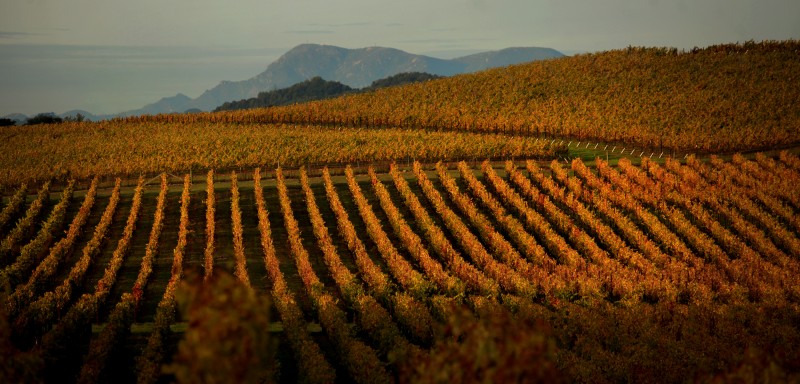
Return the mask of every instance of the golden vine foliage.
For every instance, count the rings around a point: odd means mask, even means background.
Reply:
[[[558,135],[582,139],[624,142],[639,146],[696,151],[740,150],[800,143],[799,120],[800,91],[796,85],[800,74],[800,41],[790,40],[718,45],[686,52],[672,48],[641,48],[637,47],[535,62],[338,98],[288,106],[218,114],[202,114],[183,117],[163,116],[155,120],[175,119],[221,121],[307,123],[352,126],[383,126],[470,131]]]
[[[526,157],[553,158],[562,146],[551,146],[542,140],[511,135],[491,135],[451,132],[429,132],[412,129],[382,129],[330,127],[307,125],[246,124],[245,118],[236,123],[217,121],[182,122],[163,116],[159,121],[116,120],[93,123],[70,123],[41,127],[10,128],[8,137],[0,143],[0,185],[18,185],[26,181],[71,177],[84,180],[94,176],[138,176],[143,173],[154,175],[164,172],[178,173],[191,170],[199,171],[252,168],[265,165],[291,167],[310,165],[386,162],[409,159],[433,161],[443,159]]]
[[[281,362],[297,369],[277,373],[279,380],[306,382],[416,382],[428,378],[454,381],[469,376],[508,382],[536,377],[576,382],[679,382],[688,380],[797,382],[800,377],[800,306],[798,232],[800,160],[789,152],[778,155],[733,156],[731,160],[668,159],[663,165],[651,160],[583,163],[512,161],[457,165],[413,163],[411,173],[394,164],[381,174],[368,166],[366,176],[344,167],[342,176],[323,170],[321,180],[299,168],[288,181],[280,167],[263,181],[258,167],[250,180],[240,172],[231,173],[231,214],[232,249],[260,240],[266,277],[253,280],[247,295],[264,295],[258,285],[266,283],[281,324],[255,326],[257,332],[284,332]],[[193,338],[190,332],[203,324],[175,314],[175,290],[186,270],[201,267],[209,238],[198,221],[218,203],[212,199],[190,204],[191,195],[209,196],[216,181],[206,173],[185,176],[180,200],[168,199],[169,179],[163,173],[157,198],[143,176],[135,186],[116,180],[113,190],[100,178],[71,198],[80,181],[65,186],[60,202],[29,224],[37,233],[14,258],[27,261],[0,310],[0,331],[10,342],[0,344],[4,361],[16,362],[29,350],[41,357],[45,381],[56,381],[68,371],[80,382],[109,381],[126,374],[116,362],[139,355],[134,373],[140,382],[168,381],[161,363],[168,360],[176,337]],[[132,336],[139,315],[155,315],[150,336]],[[220,364],[242,368],[242,376],[269,365],[265,361],[244,367],[225,353]],[[219,346],[240,353],[256,347],[244,337]],[[154,259],[176,236],[171,267]],[[97,209],[96,195],[111,193],[105,209]],[[235,294],[222,308],[237,316]],[[121,262],[139,260],[137,281],[131,281],[138,266]],[[96,256],[114,250],[107,263]],[[194,361],[181,353],[172,362]],[[219,329],[237,329],[236,319]],[[183,322],[191,331],[178,336]],[[202,290],[215,286],[216,274]],[[199,276],[188,283],[203,286]],[[258,234],[245,230],[257,224]]]

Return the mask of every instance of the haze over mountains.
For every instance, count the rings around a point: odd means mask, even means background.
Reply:
[[[326,80],[337,81],[354,88],[361,88],[369,85],[373,81],[403,72],[424,72],[444,76],[448,76],[525,62],[562,57],[562,53],[550,48],[532,47],[511,48],[474,54],[447,60],[421,55],[412,54],[398,49],[382,47],[351,49],[327,45],[311,44],[302,44],[290,50],[268,66],[265,71],[249,79],[240,81],[224,81],[193,99],[181,93],[158,100],[139,109],[123,112],[116,115],[95,116],[85,111],[78,112],[92,120],[121,116],[181,112],[192,110],[210,111],[226,102],[255,97],[260,92],[284,88],[317,76]],[[75,115],[75,110],[60,115]]]

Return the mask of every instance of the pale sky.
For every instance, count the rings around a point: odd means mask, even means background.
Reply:
[[[350,48],[382,46],[445,58],[485,50],[495,50],[513,46],[545,46],[567,53],[607,50],[632,46],[666,46],[684,48],[737,41],[800,39],[800,1],[796,0],[470,0],[349,0],[345,1],[315,0],[0,0],[0,116],[10,113],[64,112],[71,109],[85,109],[94,113],[114,113],[137,108],[179,92],[195,98],[222,80],[243,80],[264,71],[267,65],[293,46],[303,43],[329,44]]]

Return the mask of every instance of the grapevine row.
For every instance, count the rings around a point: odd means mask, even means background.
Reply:
[[[272,241],[272,236],[261,184],[260,169],[256,168],[253,176],[256,204],[259,218],[258,223],[262,248],[264,255],[266,269],[272,283],[271,293],[299,367],[300,382],[317,383],[334,382],[335,374],[333,369],[323,356],[318,345],[314,342],[308,333],[302,313],[282,274]]]
[[[760,152],[755,154],[755,162],[762,170],[774,174],[779,177],[784,176],[790,176],[790,178],[795,178],[800,177],[800,173],[790,167],[783,164],[780,160],[780,154],[778,160],[767,156]],[[741,154],[737,153],[732,160],[735,163],[746,160]]]
[[[432,287],[429,282],[406,261],[399,254],[383,231],[374,213],[361,192],[353,176],[352,169],[348,167],[345,171],[349,184],[352,183],[358,193],[353,193],[359,212],[363,212],[364,221],[370,236],[377,245],[380,254],[383,258],[392,274],[402,287],[418,297],[425,297]],[[372,290],[384,300],[388,300],[391,295],[391,283],[388,277],[379,270],[372,262],[351,221],[336,192],[326,167],[323,173],[327,197],[336,216],[339,230],[344,237],[359,266],[359,269],[363,271],[365,280]]]
[[[791,154],[785,150],[784,150],[779,153],[779,159],[781,163],[790,169],[792,169],[796,172],[800,172],[800,157],[795,155]]]
[[[451,270],[475,292],[487,296],[497,297],[500,292],[499,286],[496,281],[490,279],[484,274],[466,261],[459,252],[455,250],[440,228],[434,222],[417,197],[411,190],[406,181],[395,167],[391,165],[390,172],[397,189],[405,201],[406,205],[411,211],[417,223],[434,249],[448,264]]]
[[[232,171],[231,178],[231,211],[233,239],[234,256],[236,264],[234,274],[245,286],[250,287],[250,282],[246,267],[246,260],[243,243],[243,231],[241,221],[241,211],[239,205],[239,200],[238,179],[236,173]]]
[[[432,320],[431,316],[427,308],[412,295],[407,292],[394,292],[390,280],[370,258],[337,194],[326,167],[323,172],[326,194],[331,207],[337,217],[337,227],[346,241],[351,252],[355,257],[357,265],[371,291],[375,293],[380,301],[393,309],[402,325],[411,333],[415,340],[425,342],[430,341]],[[410,266],[405,259],[399,257],[395,248],[389,243],[394,252],[394,257],[384,257],[390,269],[396,275],[408,282],[409,290],[421,298],[425,298],[427,293],[432,290],[432,285]],[[403,273],[407,273],[411,276],[406,277]],[[366,207],[371,211],[371,207]]]
[[[751,188],[730,187],[730,183],[726,183],[729,187],[724,189],[720,183],[720,176],[731,178],[736,174],[742,172],[729,163],[712,161],[712,165],[722,173],[716,173],[717,177],[710,172],[703,172],[707,179],[704,184],[698,188],[711,187],[712,181],[715,185],[712,189],[704,188],[704,193],[695,193],[703,197],[708,197],[708,202],[714,209],[720,205],[719,200],[729,201],[740,211],[738,215],[732,207],[725,208],[725,213],[733,223],[735,229],[752,244],[756,251],[770,258],[782,267],[790,267],[798,272],[796,263],[787,256],[777,245],[789,251],[795,257],[800,256],[800,240],[796,237],[772,216],[767,214],[747,196]],[[710,199],[710,191],[715,191],[718,199]],[[757,169],[743,172],[752,174],[762,171]],[[767,229],[766,233],[759,228]]]
[[[464,292],[464,283],[447,272],[438,261],[431,257],[419,236],[412,230],[392,201],[388,191],[381,181],[377,178],[374,169],[370,168],[369,172],[373,188],[381,206],[385,212],[395,235],[399,238],[408,252],[417,262],[422,270],[441,291],[451,296],[462,296]],[[368,231],[371,237],[379,247],[379,251],[389,255],[396,254],[396,250],[379,224],[377,218],[372,210],[353,176],[352,170],[348,168],[346,172],[349,188],[358,206],[359,211],[367,226]]]
[[[157,198],[156,209],[147,245],[141,262],[137,280],[131,292],[123,293],[120,299],[114,307],[108,317],[107,323],[99,335],[90,342],[88,353],[85,357],[78,381],[82,383],[98,382],[105,369],[109,356],[118,346],[123,338],[129,333],[131,324],[134,319],[136,309],[142,299],[142,288],[146,283],[152,270],[153,259],[157,249],[163,222],[164,210],[168,188],[166,174],[162,174],[159,194]],[[52,345],[65,338],[64,334],[72,328],[62,320],[44,339],[46,345]]]
[[[136,360],[138,376],[136,380],[140,383],[154,383],[159,376],[161,363],[165,357],[164,345],[169,329],[175,318],[175,291],[182,278],[183,270],[183,261],[187,238],[189,223],[189,213],[191,178],[188,173],[184,178],[183,191],[181,197],[180,219],[178,237],[178,242],[173,251],[173,262],[171,270],[171,275],[161,300],[158,305],[152,332],[148,340],[147,345],[142,353]]]
[[[166,198],[168,191],[168,186],[167,175],[162,173],[161,178],[160,191],[157,199],[156,210],[154,214],[153,225],[150,232],[144,255],[142,259],[140,270],[131,292],[137,305],[142,302],[144,289],[147,284],[152,271],[152,265],[158,251],[159,241],[163,227],[165,204],[166,206]]]
[[[503,227],[515,244],[518,250],[532,263],[551,271],[556,268],[556,264],[554,260],[549,257],[543,247],[539,244],[537,240],[526,231],[522,223],[505,209],[500,201],[495,198],[475,176],[467,164],[463,160],[457,165],[460,173],[472,195],[476,197],[484,207],[490,211],[497,222]]]
[[[790,264],[788,256],[778,249],[765,233],[745,220],[733,205],[739,206],[747,205],[737,193],[720,195],[720,191],[704,182],[700,187],[706,187],[699,194],[697,190],[691,192],[728,223],[739,235],[739,237],[728,231],[718,238],[728,240],[724,244],[730,253],[738,254],[742,252],[750,255],[754,252],[758,252],[774,262],[784,266]],[[639,170],[633,167],[627,162],[620,161],[620,169],[635,180],[637,176],[646,179]]]
[[[782,294],[775,284],[779,284],[791,291],[797,291],[797,288],[784,278],[775,278],[785,274],[785,271],[778,270],[775,266],[768,263],[749,246],[723,225],[700,203],[693,203],[681,196],[674,196],[675,199],[683,202],[695,217],[711,234],[721,247],[725,248],[730,256],[735,256],[730,263],[732,270],[731,274],[735,279],[748,287],[754,299],[765,296],[772,300],[783,300]],[[741,220],[732,211],[718,203],[710,203],[712,209],[719,211],[731,221]],[[703,184],[702,177],[694,172],[691,165],[681,172],[691,180],[698,180]],[[768,278],[757,282],[753,281],[755,274]],[[702,198],[703,202],[710,199]]]
[[[800,232],[800,215],[796,215],[792,209],[778,198],[774,196],[766,190],[762,188],[740,188],[740,191],[742,191],[749,196],[756,199],[769,209],[773,214],[777,216],[791,227],[796,232]],[[775,160],[770,159],[775,166],[776,167],[780,167]],[[762,154],[758,153],[757,157]]]
[[[741,297],[743,288],[748,289],[741,275],[731,263],[727,255],[717,244],[678,209],[669,209],[665,207],[660,210],[666,213],[666,218],[672,229],[669,228],[643,206],[639,202],[657,207],[666,204],[653,198],[653,193],[646,193],[635,187],[625,178],[603,161],[598,159],[597,166],[600,174],[624,192],[612,192],[610,185],[602,181],[591,173],[582,162],[573,161],[573,169],[589,184],[595,186],[620,206],[632,212],[647,227],[649,232],[668,250],[680,260],[688,265],[704,268],[703,260],[698,258],[688,247],[682,238],[706,260],[721,270],[734,284],[716,284],[716,292],[719,298],[729,297],[734,298]],[[713,224],[713,220],[708,221],[709,215],[701,205],[684,200],[688,204],[683,207],[696,218]],[[671,198],[680,198],[679,194],[673,193],[668,196],[674,204],[677,200]],[[714,273],[704,274],[713,279]],[[713,280],[707,282],[714,285]],[[683,237],[678,237],[677,232]]]
[[[141,206],[142,191],[144,180],[140,178],[135,190],[131,208],[122,237],[118,242],[111,259],[108,264],[101,279],[97,283],[94,293],[84,293],[70,308],[65,315],[58,320],[59,324],[74,332],[81,326],[86,326],[97,316],[100,306],[104,304],[112,286],[116,280],[117,274],[129,250]]]
[[[92,182],[79,211],[72,221],[65,237],[60,240],[50,249],[48,254],[36,268],[31,275],[26,283],[18,285],[15,291],[8,299],[8,307],[9,313],[15,316],[23,308],[27,307],[32,299],[41,292],[49,281],[56,273],[60,264],[65,261],[83,227],[87,222],[95,202],[98,181],[96,177]]]
[[[590,171],[580,159],[574,159],[571,167],[587,186],[599,192],[616,206],[629,212],[637,220],[646,227],[650,235],[666,250],[673,256],[689,264],[694,258],[694,254],[679,237],[643,206],[639,202],[631,193],[635,192],[619,176],[609,180],[611,184],[623,189],[624,193],[620,193],[613,190],[610,184],[604,182]],[[604,175],[615,175],[609,171],[608,164],[598,159],[597,166],[598,172]],[[650,202],[654,202],[652,195],[639,193],[638,197]]]
[[[22,183],[17,189],[15,193],[11,196],[7,205],[0,212],[0,234],[4,230],[7,225],[20,213],[24,206],[27,196],[28,187],[27,183]]]
[[[50,324],[59,316],[69,303],[73,296],[74,290],[80,286],[91,263],[100,251],[107,234],[108,230],[112,223],[120,198],[120,188],[121,180],[117,178],[108,204],[94,232],[93,236],[84,247],[81,256],[73,266],[68,275],[60,285],[53,290],[47,292],[31,304],[29,308],[18,319],[18,324],[33,324],[42,326]],[[23,325],[20,329],[26,329]]]
[[[577,250],[592,263],[588,268],[597,270],[606,290],[613,295],[638,301],[639,296],[646,295],[663,299],[667,299],[669,295],[663,291],[669,291],[670,287],[663,287],[658,280],[651,276],[647,277],[633,269],[623,267],[619,261],[611,258],[607,252],[598,246],[594,238],[574,222],[572,218],[553,203],[547,195],[541,193],[528,179],[509,164],[506,169],[509,173],[509,179],[529,201],[534,202],[539,207],[554,226],[560,231],[562,235],[568,237]],[[632,257],[623,253],[623,257]]]
[[[26,276],[34,266],[41,261],[40,259],[47,251],[57,234],[62,228],[68,206],[72,197],[74,190],[74,182],[72,182],[64,189],[60,202],[56,205],[46,221],[39,231],[36,237],[22,248],[19,255],[13,263],[0,273],[0,282],[8,282],[11,287],[17,287],[24,281]],[[14,300],[23,296],[11,296],[15,298],[8,301],[10,313],[15,314],[22,309]],[[26,305],[30,299],[27,300],[23,300]],[[20,295],[24,295],[21,291]]]
[[[14,250],[30,233],[33,229],[39,215],[43,210],[49,199],[50,183],[48,180],[39,191],[37,197],[28,208],[23,218],[18,221],[16,225],[6,236],[0,243],[0,263],[7,264],[14,261]]]
[[[390,378],[374,350],[354,337],[346,324],[346,314],[336,305],[334,297],[328,294],[311,266],[308,254],[301,241],[299,226],[293,214],[282,171],[279,167],[276,171],[277,186],[286,229],[289,236],[289,242],[299,274],[304,284],[307,293],[316,306],[321,324],[331,338],[341,354],[342,360],[348,371],[357,382],[389,382]]]
[[[122,237],[118,242],[117,245],[102,277],[97,283],[94,296],[98,302],[103,302],[110,291],[116,280],[117,274],[131,246],[131,240],[133,236],[140,213],[142,202],[142,195],[144,180],[141,176],[135,188],[129,215],[126,222]]]
[[[508,234],[518,250],[525,255],[526,260],[516,261],[516,268],[537,285],[537,289],[541,290],[548,297],[568,295],[568,286],[569,272],[564,265],[559,265],[548,255],[544,249],[517,218],[510,214],[476,177],[466,163],[462,161],[458,165],[459,170],[473,196],[476,196],[482,205],[490,210],[493,217]],[[440,175],[444,184],[445,177]]]
[[[737,153],[732,156],[731,163],[743,170],[741,178],[758,180],[758,182],[768,189],[783,191],[787,198],[795,207],[800,208],[797,204],[800,200],[795,194],[785,192],[790,191],[800,180],[800,173],[773,163],[772,167],[762,154],[761,161],[756,158],[756,162],[746,160],[741,154]],[[712,154],[710,164],[718,169],[724,162],[716,156]],[[763,168],[769,169],[764,173]]]
[[[650,236],[641,229],[610,200],[614,197],[608,196],[609,190],[604,189],[600,190],[585,188],[582,182],[576,177],[568,177],[566,170],[558,162],[554,161],[549,164],[555,178],[569,189],[569,191],[587,204],[591,205],[600,214],[606,217],[617,232],[631,245],[640,251],[652,263],[666,272],[670,277],[671,281],[682,289],[685,299],[701,302],[707,302],[711,296],[711,285],[721,286],[724,279],[717,270],[707,267],[702,259],[694,257],[681,259],[668,256],[654,243]],[[583,163],[575,161],[573,167],[578,174],[588,171]],[[679,212],[672,210],[665,213],[668,215]]]
[[[654,266],[639,253],[631,249],[615,231],[603,222],[584,204],[574,195],[568,193],[550,178],[546,176],[534,161],[528,160],[525,164],[531,179],[551,197],[556,201],[569,208],[572,212],[595,237],[618,259],[622,261],[627,265],[642,273],[652,276],[657,275]],[[520,179],[524,178],[511,162],[506,162],[505,169],[512,179]]]
[[[652,240],[634,224],[632,220],[618,209],[614,207],[612,202],[601,193],[595,193],[593,189],[585,188],[582,182],[576,177],[569,177],[567,172],[558,161],[552,161],[549,166],[554,179],[560,183],[573,195],[579,200],[592,207],[601,215],[607,217],[614,229],[621,234],[628,243],[632,245],[645,256],[647,260],[659,267],[662,267],[672,261],[670,257],[664,254]],[[525,164],[533,178],[538,176],[533,164]]]
[[[216,202],[214,188],[214,170],[209,170],[207,174],[207,178],[206,182],[207,186],[206,211],[206,227],[205,231],[206,239],[206,243],[204,253],[204,281],[207,281],[212,275],[213,271],[215,230],[215,208]]]
[[[369,294],[365,292],[357,278],[351,273],[343,263],[334,245],[318,207],[305,170],[300,168],[300,180],[313,230],[318,245],[323,252],[323,258],[347,304],[355,309],[358,315],[357,319],[362,328],[379,346],[382,352],[386,354],[393,352],[403,355],[414,352],[418,354],[422,351],[413,346],[404,338],[392,319],[390,313]],[[401,323],[410,325],[409,321],[405,321],[405,313],[399,312],[396,316]],[[377,267],[369,260],[363,260],[358,264],[370,264],[373,270]],[[431,324],[421,327],[420,331],[430,333]],[[425,334],[413,335],[419,339],[425,338]]]
[[[458,215],[447,206],[444,199],[429,180],[418,162],[414,163],[414,171],[418,182],[427,198],[466,254],[493,279],[503,286],[506,291],[530,298],[537,295],[537,289],[529,282],[528,278],[517,273],[515,268],[521,265],[521,257],[511,245],[497,232],[490,228],[490,224],[477,210],[474,206],[463,198],[453,180],[446,175],[446,170],[438,162],[437,167],[442,175],[446,178],[448,191],[459,208],[478,228],[480,234],[498,256],[509,265],[498,262],[489,252]]]
[[[775,288],[764,292],[761,285],[752,278],[752,271],[747,271],[751,268],[741,268],[742,260],[732,260],[709,238],[699,229],[704,227],[720,245],[736,247],[741,245],[729,231],[720,224],[702,204],[694,202],[679,194],[672,193],[667,196],[670,202],[681,204],[700,223],[701,228],[676,213],[668,217],[676,230],[683,234],[690,244],[704,254],[706,258],[722,269],[732,280],[740,286],[724,287],[728,292],[721,292],[723,296],[730,295],[735,299],[742,296],[741,288],[748,289],[750,298],[756,298],[766,294],[774,299],[779,299],[780,293]],[[600,173],[627,192],[633,195],[632,198],[647,202],[652,205],[653,194],[645,192],[631,184],[630,180],[622,176],[615,170],[609,167],[606,163],[599,161],[598,166]],[[622,167],[625,167],[624,161]]]
[[[503,200],[509,204],[524,222],[527,228],[533,231],[543,243],[549,254],[558,258],[561,263],[567,266],[571,276],[565,281],[571,281],[571,285],[567,289],[587,298],[602,296],[602,285],[599,280],[588,273],[589,267],[585,261],[551,226],[545,218],[529,206],[527,202],[502,179],[498,176],[488,162],[484,162],[482,168],[487,181]]]
[[[410,158],[429,161],[445,159],[521,157],[553,157],[564,152],[563,145],[550,147],[532,137],[455,132],[422,131],[415,129],[390,128],[378,130],[366,127],[347,129],[326,126],[267,124],[260,121],[246,122],[242,121],[209,123],[200,121],[176,125],[176,121],[190,115],[161,116],[162,121],[137,121],[138,118],[92,123],[67,123],[49,127],[19,130],[0,142],[0,186],[18,185],[23,182],[31,184],[68,175],[80,179],[94,177],[136,177],[141,174],[176,173],[191,169],[239,169],[274,164],[293,167],[308,164],[325,164],[386,163]],[[41,153],[59,153],[58,164],[51,158]],[[141,117],[146,120],[154,117]]]
[[[610,228],[606,227],[598,220],[581,204],[574,204],[570,207],[579,221],[589,228],[593,229],[595,233],[594,237],[573,222],[573,218],[562,210],[551,201],[548,195],[544,194],[510,162],[506,162],[506,170],[511,180],[530,201],[535,201],[551,220],[564,234],[568,234],[574,244],[601,269],[604,273],[615,277],[609,284],[609,289],[613,294],[621,296],[633,296],[644,295],[670,301],[675,299],[675,287],[670,283],[664,282],[660,275],[651,270],[649,274],[641,269],[623,267],[618,259],[612,257],[595,242],[595,238],[607,245],[611,243],[611,250],[617,258],[627,261],[632,261],[640,266],[644,265],[641,255],[637,254],[626,247]],[[530,167],[533,176],[542,178],[534,163],[530,162]],[[557,199],[558,195],[549,194]]]
[[[756,190],[759,189],[776,198],[781,200],[790,206],[796,211],[800,210],[800,198],[793,187],[797,185],[797,174],[786,169],[786,172],[782,172],[780,177],[774,177],[758,172],[754,174],[750,172],[738,172],[732,175],[732,181],[743,187]],[[695,169],[699,171],[708,168],[700,165],[700,161],[692,155],[687,160],[688,169]],[[719,163],[720,159],[712,156],[712,162]],[[707,176],[714,179],[713,174]],[[740,158],[739,163],[743,162]]]

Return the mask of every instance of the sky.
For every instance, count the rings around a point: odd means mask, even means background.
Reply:
[[[301,43],[329,44],[350,48],[382,46],[443,58],[515,46],[536,46],[553,48],[567,54],[591,52],[635,46],[666,46],[686,49],[736,41],[800,39],[800,0],[393,0],[229,0],[0,0],[0,116],[17,112],[27,114],[83,109],[96,114],[115,113],[138,108],[179,92],[193,98],[224,80],[242,80],[255,76],[286,51]]]

